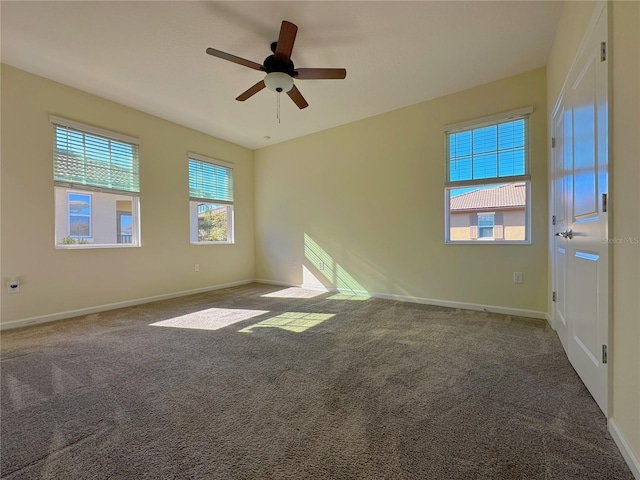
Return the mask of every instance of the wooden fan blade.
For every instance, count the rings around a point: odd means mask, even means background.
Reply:
[[[294,78],[303,80],[306,79],[344,79],[346,76],[346,69],[342,68],[300,68],[296,70],[297,74]]]
[[[238,57],[234,55],[211,48],[207,48],[206,53],[219,58],[257,70],[264,70],[262,66],[255,62]]]
[[[289,62],[298,28],[296,25],[286,20],[282,22],[275,52],[275,60],[287,63]]]
[[[305,109],[308,105],[308,104],[300,92],[295,85],[294,85],[291,90],[287,92],[289,96],[300,109]]]
[[[265,88],[265,84],[263,80],[261,80],[261,81],[257,83],[244,92],[239,96],[235,99],[239,101],[244,101],[260,91]]]

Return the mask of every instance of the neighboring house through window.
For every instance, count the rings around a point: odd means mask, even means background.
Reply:
[[[529,221],[530,213],[530,185],[528,131],[528,115],[532,111],[528,109],[446,127],[446,163],[447,179],[445,187],[445,243],[475,243],[481,241],[493,243],[530,243]]]
[[[110,132],[52,116],[51,120],[54,125],[54,152],[55,234],[57,248],[105,247],[125,244],[131,246],[140,246],[139,229],[139,164],[137,139]]]
[[[233,164],[195,154],[189,152],[188,161],[190,208],[190,242],[198,244],[228,244],[234,242],[234,217],[233,204],[234,200],[233,185]]]
[[[91,194],[68,193],[67,199],[68,211],[68,233],[71,238],[91,238]]]

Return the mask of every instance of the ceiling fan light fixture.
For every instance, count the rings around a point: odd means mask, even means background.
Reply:
[[[294,83],[292,77],[285,73],[279,72],[273,72],[267,74],[264,79],[264,83],[269,90],[280,93],[285,93],[290,91],[293,87]]]

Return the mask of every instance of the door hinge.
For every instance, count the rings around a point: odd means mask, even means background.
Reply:
[[[603,364],[607,364],[608,357],[607,346],[608,345],[602,345],[602,362]]]
[[[603,193],[602,196],[602,212],[607,212],[607,193]]]
[[[556,217],[554,214],[552,217],[552,225],[554,225],[555,227],[556,223]]]
[[[557,301],[557,292],[553,291],[555,292],[552,292],[552,301],[555,302]]]
[[[557,138],[553,137],[551,139],[551,147],[554,148],[556,147],[556,139]]]
[[[602,62],[606,61],[607,50],[606,49],[606,42],[602,41],[600,46],[601,60]]]

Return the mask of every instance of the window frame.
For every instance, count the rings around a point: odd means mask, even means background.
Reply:
[[[533,111],[533,107],[527,107],[520,109],[444,126],[445,166],[444,193],[444,240],[446,245],[531,245],[531,189],[530,160],[530,115]],[[462,188],[499,186],[513,183],[524,183],[526,188],[525,199],[525,240],[507,240],[495,238],[495,216],[494,220],[494,238],[480,239],[478,230],[478,239],[451,240],[451,212],[450,208],[451,196],[451,191]],[[524,132],[524,167],[525,171],[523,175],[499,176],[499,170],[497,170],[498,175],[494,177],[451,181],[450,136],[454,134],[515,121],[521,119],[525,121]],[[489,207],[475,213],[484,214],[496,207]],[[499,150],[495,150],[497,155]]]
[[[53,128],[52,144],[53,150],[54,219],[54,249],[130,248],[142,247],[140,232],[140,175],[139,142],[137,138],[59,117],[51,114],[49,118]],[[116,142],[131,147],[131,173],[134,177],[132,183],[128,183],[129,189],[112,188],[87,182],[87,176],[83,177],[81,181],[76,182],[64,176],[58,177],[57,169],[64,161],[58,157],[58,128],[68,131],[73,131],[82,136],[84,142],[84,137],[92,137],[110,142]],[[92,241],[95,237],[96,221],[101,222],[95,216],[94,194],[118,195],[130,197],[131,201],[132,229],[132,243],[77,243],[73,244],[59,243],[58,237],[59,233],[58,226],[59,208],[63,208],[58,201],[58,190],[62,190],[66,199],[66,206],[67,236],[74,239]],[[83,236],[71,235],[71,230],[69,206],[69,195],[88,195],[91,199],[90,228],[90,236]],[[111,143],[109,143],[109,168],[112,176],[114,170],[112,164],[119,159],[112,155]],[[81,162],[86,162],[84,155]]]
[[[187,171],[189,183],[189,238],[190,244],[199,246],[206,245],[231,245],[235,244],[235,217],[234,164],[232,163],[191,152],[187,152]],[[230,184],[224,198],[200,196],[192,195],[191,188],[191,176],[189,168],[191,161],[225,169],[230,177]],[[198,206],[202,204],[213,205],[220,207],[226,207],[227,211],[227,239],[221,241],[217,240],[205,241],[199,240]]]

